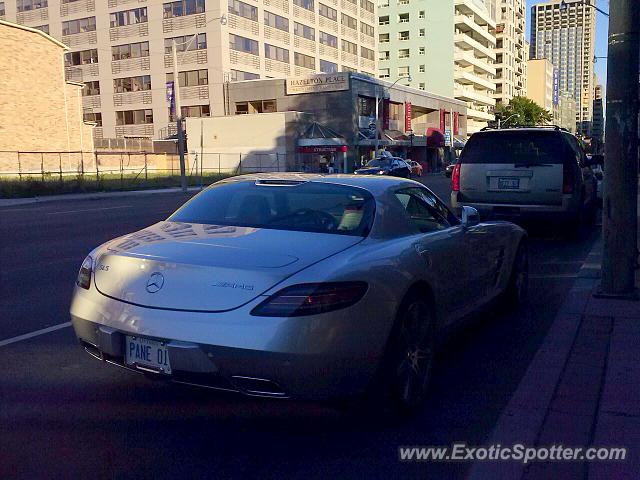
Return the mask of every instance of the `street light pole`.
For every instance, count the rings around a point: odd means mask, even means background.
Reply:
[[[380,98],[379,93],[378,84],[376,84],[375,89],[375,121],[376,129],[374,147],[374,155],[376,158],[378,154],[379,144],[379,136],[381,128],[380,126],[379,111],[379,102],[385,98],[385,86],[382,87],[383,93],[382,98]],[[409,82],[413,81],[411,75],[404,77],[400,77],[393,82],[387,89],[387,91],[397,84],[400,80],[406,78]]]
[[[177,45],[174,39],[172,43],[173,67],[173,79],[174,83],[173,87],[174,99],[174,107],[177,125],[178,147],[179,161],[181,181],[181,188],[183,192],[187,192],[187,187],[185,167],[184,134],[182,119],[179,78],[177,50]]]
[[[640,69],[640,0],[611,0],[610,5],[611,14],[609,26],[607,92],[605,163],[603,211],[603,237],[604,241],[601,284],[599,295],[627,298],[637,297],[635,286],[635,270],[638,262],[637,223],[638,167],[638,121],[640,104],[638,76]]]

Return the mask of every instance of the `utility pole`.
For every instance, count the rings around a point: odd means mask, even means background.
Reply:
[[[185,171],[185,156],[184,147],[185,147],[181,108],[178,64],[177,47],[176,41],[174,39],[172,43],[173,67],[173,77],[174,83],[173,87],[174,97],[174,107],[177,124],[178,147],[181,181],[181,187],[183,192],[187,192],[187,185]]]
[[[637,216],[638,172],[638,138],[640,51],[640,0],[611,0],[608,42],[608,58],[605,163],[603,212],[603,233],[604,243],[601,284],[599,295],[610,297],[637,298],[635,287],[635,271],[638,260]]]

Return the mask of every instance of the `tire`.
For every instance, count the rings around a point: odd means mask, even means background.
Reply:
[[[528,248],[524,241],[519,244],[512,266],[508,285],[504,293],[504,304],[509,310],[516,309],[520,306],[526,303],[528,291],[529,263]]]
[[[383,367],[384,381],[391,405],[401,414],[411,414],[421,405],[427,394],[435,353],[435,318],[430,305],[422,299],[416,296],[411,296],[403,304],[399,311],[390,340],[388,354]]]

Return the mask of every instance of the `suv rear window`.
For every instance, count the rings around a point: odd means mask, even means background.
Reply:
[[[537,132],[527,131],[491,131],[475,133],[471,136],[461,154],[460,163],[467,164],[535,164],[539,163],[546,164],[561,164],[566,156],[568,147],[561,134],[554,131],[541,131]]]

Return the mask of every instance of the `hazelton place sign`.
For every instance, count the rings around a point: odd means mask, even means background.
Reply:
[[[341,73],[315,75],[302,77],[291,77],[286,79],[286,94],[291,95],[334,91],[349,90],[349,72],[339,72]]]

